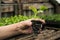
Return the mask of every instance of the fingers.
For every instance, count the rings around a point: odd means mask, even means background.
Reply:
[[[37,18],[36,19],[34,18],[29,20],[34,20],[39,21],[43,23],[45,23],[45,20]]]
[[[45,23],[45,20],[41,19],[34,19],[39,21],[41,21],[39,22]]]
[[[32,24],[32,22],[28,20],[29,21],[25,21],[23,24],[26,26],[31,26]]]
[[[31,26],[32,24],[31,20],[30,22],[29,20],[27,23],[26,21],[27,26]]]
[[[29,21],[34,20],[39,21],[43,23],[45,23],[45,20],[38,18],[33,18],[28,20],[31,20]]]
[[[34,18],[27,20],[24,22],[24,25],[31,26],[32,24],[31,20],[34,20],[42,22],[44,24],[45,24],[45,20],[37,18],[36,19]]]
[[[32,27],[27,28],[29,29],[21,30],[22,33],[26,34],[30,34],[34,31],[32,31]]]

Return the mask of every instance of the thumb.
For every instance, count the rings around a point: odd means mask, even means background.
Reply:
[[[32,22],[31,21],[27,21],[25,24],[25,25],[30,26],[32,25]]]

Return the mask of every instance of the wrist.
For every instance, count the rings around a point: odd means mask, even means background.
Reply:
[[[20,23],[16,23],[15,26],[15,31],[19,33],[20,35],[22,33],[21,28],[22,26],[23,28],[23,22],[18,22]]]

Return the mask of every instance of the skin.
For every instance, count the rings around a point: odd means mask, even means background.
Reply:
[[[20,34],[24,33],[22,34],[29,34],[33,32],[32,29],[31,24],[32,26],[32,24],[31,20],[38,20],[43,23],[45,23],[45,21],[41,19],[29,19],[30,20],[21,21],[21,22],[9,25],[0,27],[0,40],[2,40],[9,37]],[[22,29],[26,27],[29,27],[25,29]]]

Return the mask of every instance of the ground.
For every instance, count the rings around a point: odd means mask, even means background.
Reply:
[[[4,40],[60,40],[60,29],[58,28],[53,28],[47,27],[45,28],[43,29],[45,30],[41,30],[40,33],[36,35],[32,34],[28,35],[21,35],[15,36]]]

